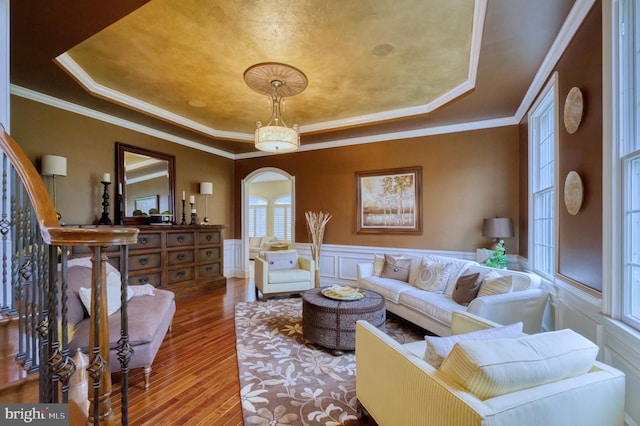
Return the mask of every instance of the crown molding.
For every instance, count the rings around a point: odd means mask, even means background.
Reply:
[[[230,159],[235,159],[235,156],[231,153],[218,149],[184,138],[180,137],[142,125],[87,108],[82,106],[25,88],[11,84],[11,94],[67,111],[108,123],[144,134],[155,137],[189,147]]]
[[[516,121],[520,122],[528,111],[548,79],[552,74],[557,63],[582,23],[594,4],[596,0],[576,0],[569,14],[546,56],[539,68],[515,115]]]

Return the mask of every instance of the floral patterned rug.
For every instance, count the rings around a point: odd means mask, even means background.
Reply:
[[[346,352],[341,356],[333,356],[326,349],[305,339],[302,329],[301,299],[270,300],[266,302],[242,302],[235,305],[236,344],[239,369],[244,425],[331,425],[360,425],[356,411],[357,405],[355,389],[355,356],[353,352]],[[423,338],[425,332],[403,320],[388,316],[386,326],[388,334],[402,343],[415,341]]]

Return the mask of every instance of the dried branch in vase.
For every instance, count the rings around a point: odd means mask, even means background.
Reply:
[[[317,272],[319,269],[319,263],[320,251],[324,236],[324,230],[327,223],[331,218],[330,214],[322,212],[317,213],[313,212],[305,212],[308,235],[310,244],[311,254],[315,264],[316,273],[315,275],[316,287],[319,287],[319,275]]]

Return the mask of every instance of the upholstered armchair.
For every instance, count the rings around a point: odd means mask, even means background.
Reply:
[[[265,252],[261,255],[255,258],[255,278],[256,298],[259,298],[259,292],[262,293],[262,300],[266,300],[270,296],[279,294],[296,293],[302,292],[310,289],[314,287],[315,269],[314,261],[308,258],[299,256],[296,250]]]
[[[259,256],[261,251],[269,250],[269,247],[274,244],[278,244],[279,240],[274,236],[267,236],[263,237],[249,237],[249,258],[253,260]]]

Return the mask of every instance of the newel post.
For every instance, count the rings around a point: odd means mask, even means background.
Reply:
[[[109,354],[110,350],[108,325],[106,265],[107,261],[106,247],[92,246],[93,256],[91,306],[91,324],[89,349],[90,353],[89,365],[87,369],[89,373],[89,398],[90,402],[88,423],[104,425],[115,425],[115,418],[111,405],[111,378],[109,364]]]

